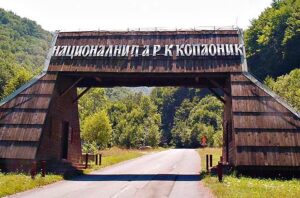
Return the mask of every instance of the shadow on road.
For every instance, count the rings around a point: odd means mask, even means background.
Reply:
[[[197,174],[108,174],[110,175],[104,174],[93,174],[89,175],[86,175],[75,177],[67,180],[78,181],[197,181],[201,180],[201,175]]]

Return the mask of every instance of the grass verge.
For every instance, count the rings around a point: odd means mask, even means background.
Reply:
[[[283,198],[300,197],[300,179],[287,180],[267,179],[257,178],[253,178],[241,176],[242,177],[236,177],[234,174],[225,176],[223,178],[223,182],[221,183],[219,182],[217,176],[205,175],[203,180],[206,186],[210,188],[216,197],[223,198],[259,198],[266,197],[279,198]],[[213,154],[217,160],[213,159],[214,164],[216,164],[221,154],[221,149],[215,148],[206,148],[198,150],[202,161],[202,171],[205,171],[205,154]]]
[[[88,164],[90,164],[90,167],[89,168],[84,170],[84,174],[87,174],[93,171],[98,170],[105,167],[124,161],[136,158],[148,153],[162,151],[166,149],[164,148],[158,148],[146,150],[130,149],[123,149],[116,147],[111,147],[113,148],[103,150],[99,152],[102,154],[102,161],[101,165],[94,165],[96,164],[92,161]]]
[[[221,148],[213,148],[205,147],[207,148],[202,148],[198,149],[198,152],[201,158],[201,169],[202,171],[206,171],[206,157],[207,153],[208,155],[212,155],[213,157],[213,166],[216,166],[220,160],[220,156],[222,155],[221,152]]]
[[[28,175],[23,174],[19,173],[20,174],[14,173],[10,173],[6,174],[0,173],[0,197],[2,197],[14,194],[20,192],[24,191],[38,187],[56,182],[63,179],[64,178],[60,175],[47,175],[46,177],[42,177],[38,175],[34,180]]]

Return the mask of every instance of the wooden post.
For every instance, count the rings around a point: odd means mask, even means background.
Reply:
[[[99,165],[103,164],[102,163],[102,154],[100,154],[99,159]]]
[[[209,172],[209,157],[210,156],[206,155],[206,171]]]
[[[98,154],[96,154],[95,157],[95,165],[98,165]]]
[[[221,155],[220,160],[218,163],[217,169],[218,177],[219,182],[222,182],[223,172],[223,158]]]
[[[88,155],[90,154],[86,153],[85,160],[85,169],[89,168],[88,167],[88,160],[89,156]]]
[[[212,167],[213,161],[212,155],[210,155],[210,167]]]
[[[42,161],[41,162],[41,176],[44,177],[45,177],[46,173],[46,161],[44,160]]]
[[[32,180],[33,178],[34,180],[37,173],[37,166],[36,161],[33,161],[32,164],[30,172]]]
[[[223,173],[222,168],[223,170],[222,166],[222,162],[218,162],[217,170],[218,176],[219,183],[220,182],[222,182]]]

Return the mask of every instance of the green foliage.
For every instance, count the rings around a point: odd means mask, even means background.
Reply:
[[[116,87],[112,88],[109,88],[105,89],[105,93],[109,100],[114,101],[122,100],[123,99],[127,97],[129,97],[129,95],[133,93],[129,88],[123,87]]]
[[[288,74],[278,77],[275,81],[272,77],[267,77],[265,80],[266,85],[268,86],[275,92],[279,95],[287,100],[291,106],[292,106],[299,111],[300,111],[300,69],[294,69]]]
[[[222,142],[222,122],[223,104],[216,98],[210,95],[208,95],[200,100],[196,97],[191,101],[186,99],[182,102],[181,106],[176,110],[174,126],[172,130],[172,135],[173,143],[178,147],[196,147],[200,146],[200,142],[201,138],[205,136],[207,139],[207,144],[210,146],[220,146]]]
[[[95,113],[99,111],[107,108],[108,103],[108,99],[105,93],[105,89],[101,88],[93,88],[83,95],[79,101],[78,107],[79,109],[81,121],[83,121],[86,117]],[[79,89],[79,93],[83,91],[82,89]]]
[[[109,108],[110,116],[113,121],[114,131],[114,141],[115,143],[128,148],[143,146],[141,145],[155,147],[159,145],[160,139],[160,116],[158,112],[156,107],[151,100],[150,97],[135,93],[126,98],[122,102],[116,103]]]
[[[82,145],[82,152],[85,153],[90,153],[94,154],[98,153],[99,149],[99,147],[96,142],[97,141],[93,141],[89,142],[84,142]]]
[[[0,50],[5,52],[9,54],[13,54],[17,63],[18,63],[27,69],[32,71],[43,65],[46,54],[49,48],[49,43],[51,39],[51,34],[43,29],[33,21],[26,18],[22,18],[16,15],[11,12],[8,12],[0,8]]]
[[[264,10],[257,19],[252,20],[250,28],[245,33],[245,40],[248,59],[249,70],[261,79],[263,79],[268,75],[275,77],[287,73],[294,68],[298,68],[300,61],[300,48],[298,47],[300,44],[300,0],[279,0],[273,2],[272,6]]]
[[[127,88],[118,88],[114,90],[114,88],[107,89],[95,88],[86,93],[79,101],[79,106],[81,125],[81,130],[83,133],[85,149],[93,150],[91,148],[94,140],[99,147],[101,142],[107,142],[92,134],[101,130],[93,127],[99,118],[98,112],[106,111],[111,128],[111,133],[109,143],[101,146],[103,148],[108,145],[116,145],[128,148],[136,148],[142,146],[142,145],[147,146],[157,147],[160,142],[160,127],[161,119],[156,107],[149,96],[145,96],[140,93],[126,92],[127,96],[123,95],[124,89],[127,90]],[[112,100],[108,99],[113,95],[122,97],[116,97]]]
[[[18,68],[20,69],[13,72],[15,73],[14,76],[12,78],[8,79],[6,85],[4,87],[3,95],[4,97],[7,96],[20,87],[28,81],[29,81],[32,76],[30,73],[23,68]]]
[[[111,144],[112,129],[111,126],[108,116],[105,110],[100,111],[86,117],[83,123],[82,130],[82,137],[84,141],[88,143],[92,143],[94,142],[97,144],[98,148],[102,148],[101,149],[105,148]]]
[[[223,143],[223,131],[219,130],[220,131],[216,131],[213,135],[213,142],[215,147],[222,147]]]
[[[158,108],[159,113],[161,114],[162,134],[162,144],[170,144],[172,137],[171,131],[174,125],[174,121],[176,110],[182,103],[185,99],[189,99],[192,100],[195,96],[199,96],[204,94],[198,89],[190,89],[181,87],[177,88],[173,87],[159,87],[153,89],[150,95],[151,99]]]
[[[32,76],[41,70],[47,53],[49,48],[49,43],[51,38],[51,34],[43,29],[33,21],[25,18],[21,18],[11,12],[8,12],[0,8],[0,81],[0,99],[12,93],[17,88],[28,80]]]

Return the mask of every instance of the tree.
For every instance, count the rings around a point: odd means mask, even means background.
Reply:
[[[158,146],[161,136],[160,132],[161,118],[160,114],[158,112],[157,108],[149,96],[143,96],[140,103],[141,109],[144,114],[143,117],[144,117],[143,124],[144,137],[144,141],[143,146],[148,145],[154,147]]]
[[[174,121],[176,110],[182,103],[185,99],[189,99],[192,100],[195,96],[199,96],[203,95],[203,92],[199,89],[186,88],[182,87],[177,88],[171,87],[160,87],[158,88],[154,88],[151,93],[150,95],[151,99],[158,108],[159,113],[161,114],[162,132],[162,144],[170,144],[172,137],[171,131],[175,123]]]
[[[83,123],[82,130],[82,137],[84,141],[88,143],[92,143],[94,142],[97,144],[98,148],[102,149],[105,148],[111,144],[112,134],[112,128],[107,114],[105,110],[100,110],[100,111],[86,117]]]
[[[128,148],[136,148],[142,146],[144,141],[144,137],[142,125],[143,121],[143,113],[140,109],[136,108],[137,109],[132,109],[132,111],[127,114],[126,119],[127,124],[123,124],[126,122],[122,121],[122,125],[120,125],[124,128],[118,128],[123,131],[120,135],[120,142],[121,146],[124,146]]]
[[[300,69],[294,69],[288,74],[279,77],[275,80],[271,77],[267,77],[265,81],[266,85],[268,86],[276,93],[280,96],[287,100],[291,106],[292,106],[300,112]]]
[[[0,99],[10,94],[23,84],[28,81],[30,77],[39,72],[44,63],[46,55],[49,49],[49,43],[51,39],[51,34],[43,29],[33,21],[18,16],[11,12],[8,12],[0,8],[0,79]]]
[[[189,125],[186,120],[184,121],[177,121],[172,130],[172,140],[173,144],[177,147],[190,147],[190,144],[191,130],[189,126]]]
[[[300,48],[298,47],[300,44],[300,0],[275,0],[271,6],[263,11],[258,18],[251,21],[251,25],[245,33],[245,41],[249,68],[252,73],[260,79],[263,80],[268,75],[275,77],[285,74],[294,68],[298,68],[300,61]]]
[[[112,132],[113,144],[120,145],[120,136],[123,131],[121,130],[127,125],[126,118],[127,108],[125,104],[120,101],[116,101],[110,105],[107,110],[110,121],[112,125]]]
[[[207,142],[209,146],[220,146],[222,141],[222,122],[223,104],[216,98],[210,95],[208,95],[201,99],[195,96],[192,100],[185,99],[180,106],[176,111],[174,121],[174,126],[172,130],[172,139],[174,144],[178,147],[196,147],[200,146],[200,142],[201,138],[205,136],[208,140]]]
[[[192,109],[189,117],[189,121],[190,121],[192,125],[199,123],[203,123],[211,126],[215,129],[213,130],[218,130],[222,129],[222,121],[223,105],[216,97],[209,95],[207,95],[207,96],[200,100],[200,102]]]
[[[10,95],[10,94],[23,85],[28,81],[29,81],[31,77],[32,77],[30,73],[28,72],[23,68],[19,68],[19,70],[14,71],[14,76],[8,80],[7,84],[4,86],[3,97]]]
[[[80,116],[82,122],[86,117],[95,113],[108,107],[108,99],[105,94],[105,90],[102,88],[94,88],[90,90],[85,94],[85,95],[80,98],[78,106],[79,108]],[[79,92],[84,91],[80,89]]]

